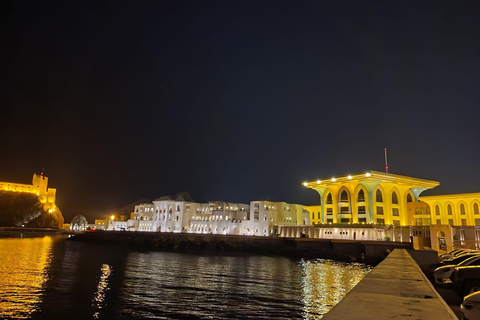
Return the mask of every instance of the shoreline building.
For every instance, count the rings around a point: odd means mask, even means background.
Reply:
[[[178,232],[204,234],[297,237],[370,241],[389,241],[412,242],[415,248],[427,247],[437,250],[449,250],[455,247],[465,247],[480,249],[480,193],[456,194],[429,196],[421,196],[422,192],[437,187],[440,183],[436,181],[374,171],[368,171],[363,173],[302,182],[303,186],[315,190],[319,195],[319,205],[307,206],[283,202],[259,201],[252,201],[248,204],[213,201],[206,203],[196,203],[192,199],[163,197],[149,203],[136,205],[129,221],[109,221],[108,230],[148,231],[153,232]]]
[[[266,236],[279,235],[279,226],[284,225],[311,225],[310,212],[301,205],[282,202],[260,201],[253,201],[249,204],[234,203],[219,201],[211,201],[207,203],[198,203],[186,200],[182,197],[174,199],[167,197],[163,197],[150,203],[143,203],[135,206],[130,218],[127,222],[109,219],[107,230],[118,230],[157,232],[181,232],[207,234]]]
[[[382,172],[370,171],[364,173],[303,182],[305,187],[315,190],[319,194],[320,206],[313,206],[313,210],[320,214],[318,218],[313,220],[317,224],[328,224],[337,223],[352,224],[356,223],[401,226],[426,226],[443,224],[454,226],[480,226],[480,193],[453,194],[429,196],[420,196],[423,191],[434,188],[439,185],[438,181],[428,180]]]
[[[48,188],[48,177],[44,176],[42,171],[40,175],[33,173],[32,184],[23,184],[11,182],[0,182],[0,191],[5,191],[23,193],[29,193],[37,195],[39,199],[42,204],[45,211],[52,212],[56,211],[56,206],[55,202],[56,198],[56,188]]]

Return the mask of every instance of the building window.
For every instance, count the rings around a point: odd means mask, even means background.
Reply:
[[[441,225],[441,219],[437,219],[436,222],[437,225]]]
[[[360,223],[366,223],[366,218],[359,218],[358,221]]]
[[[343,214],[347,214],[351,213],[349,211],[349,207],[340,207],[340,213]]]
[[[317,218],[320,219],[321,219],[321,215],[319,211],[317,214]]]
[[[415,214],[418,215],[419,213],[419,209],[417,208],[415,208]]]
[[[478,215],[479,213],[479,207],[477,203],[474,203],[473,209],[474,213],[474,214]]]
[[[377,190],[376,195],[376,202],[383,202],[383,198],[382,193],[380,190]]]
[[[447,211],[448,215],[452,215],[452,206],[449,204],[447,207]]]
[[[393,225],[397,227],[400,227],[400,220],[393,220]]]
[[[424,213],[424,209],[422,206],[420,209],[420,214],[423,215]]]
[[[376,212],[377,210],[377,215],[382,215],[384,214],[383,209],[383,207],[381,206],[377,206],[376,209],[377,209]]]
[[[465,208],[464,204],[461,204],[460,207],[460,213],[461,215],[465,215]]]
[[[480,226],[480,219],[475,219],[475,224],[476,226]]]
[[[341,196],[341,202],[348,202],[348,196],[346,191],[344,191],[346,190],[342,191]]]
[[[413,200],[411,194],[407,194],[407,202],[412,202]]]
[[[327,213],[325,214],[330,215],[334,214],[333,213],[333,209],[331,208],[327,208]]]
[[[435,207],[435,211],[436,215],[440,215],[440,209],[438,205]]]
[[[377,218],[377,223],[380,224],[384,224],[384,219]]]
[[[426,210],[426,214],[429,215],[430,215],[430,207],[427,207]]]
[[[331,193],[330,192],[327,196],[327,201],[326,199],[327,203],[328,204],[332,204],[333,202]]]
[[[392,204],[398,204],[398,197],[396,192],[394,191],[393,190],[392,197]]]
[[[350,219],[348,218],[341,218],[340,221],[342,223],[349,223],[350,221]]]
[[[454,219],[448,219],[448,224],[452,226],[454,225],[453,220]]]
[[[365,206],[358,206],[358,214],[365,214],[366,212]]]
[[[399,209],[397,208],[393,208],[392,211],[392,215],[395,216],[399,216]]]
[[[357,201],[358,202],[365,202],[365,195],[363,190],[361,190],[358,192]]]
[[[333,219],[327,219],[327,223],[333,223]]]

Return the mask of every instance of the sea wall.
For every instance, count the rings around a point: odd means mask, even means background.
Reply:
[[[171,233],[97,231],[93,232],[84,232],[71,237],[70,240],[105,244],[119,245],[138,249],[187,252],[243,253],[275,255],[281,255],[296,258],[326,258],[349,262],[351,261],[364,262],[368,264],[375,264],[381,261],[390,252],[396,248],[411,248],[409,243],[371,241],[358,241],[323,239],[299,238],[265,237],[222,235],[209,235],[182,233]]]
[[[345,298],[341,301],[323,317],[323,320],[344,319],[358,320],[383,319],[424,319],[447,320],[458,319],[435,290],[408,252],[403,249],[396,249],[375,268],[347,294]]]

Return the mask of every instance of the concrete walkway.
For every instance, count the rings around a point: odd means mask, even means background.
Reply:
[[[434,289],[416,263],[404,249],[395,249],[387,258],[376,267],[354,288],[347,294],[345,298],[324,316],[323,320],[354,319],[412,319],[417,320],[424,319],[447,320],[458,319],[441,297]]]

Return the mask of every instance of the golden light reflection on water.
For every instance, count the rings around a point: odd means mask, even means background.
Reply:
[[[103,302],[105,301],[106,294],[109,289],[109,279],[112,273],[112,267],[107,264],[103,264],[101,268],[101,274],[99,280],[98,279],[97,291],[95,292],[92,306],[95,308],[95,312],[93,316],[94,319],[99,319],[101,310],[103,306]]]
[[[45,237],[43,238],[14,238],[0,239],[0,318],[8,318],[27,319],[36,309],[42,298],[45,284],[48,278],[47,273],[51,258],[52,250],[52,237]]]
[[[300,263],[302,270],[302,278],[301,282],[303,297],[302,297],[304,308],[303,314],[305,319],[319,319],[339,302],[341,301],[348,292],[360,282],[371,269],[362,264],[348,264],[325,260],[317,261],[303,261]]]

